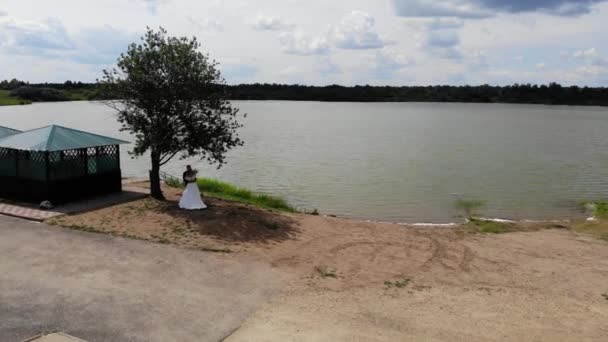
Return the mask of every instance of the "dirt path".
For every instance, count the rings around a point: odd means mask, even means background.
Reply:
[[[302,275],[281,295],[255,314],[228,341],[484,341],[490,340],[529,341],[598,341],[608,338],[608,301],[601,295],[608,292],[608,243],[563,230],[548,230],[487,236],[468,234],[456,229],[419,229],[324,218],[307,217],[301,221],[300,228],[307,237],[285,242],[256,256],[270,261],[275,267],[298,272]],[[252,258],[246,251],[241,257]]]

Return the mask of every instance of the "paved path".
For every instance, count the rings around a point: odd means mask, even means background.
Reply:
[[[36,221],[43,221],[55,217],[63,215],[94,210],[118,204],[137,200],[148,196],[149,190],[135,187],[124,186],[122,192],[103,195],[79,201],[61,205],[51,210],[41,210],[37,205],[26,203],[12,203],[0,202],[0,214]]]
[[[265,264],[235,262],[214,254],[180,249],[168,246],[64,229],[0,215],[0,341],[19,341],[42,332],[61,331],[92,342],[107,341],[218,341],[233,330],[262,303],[280,290],[283,282],[277,274]]]

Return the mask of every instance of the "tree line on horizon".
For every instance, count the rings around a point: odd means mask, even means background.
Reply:
[[[255,84],[224,85],[231,100],[280,100],[303,101],[348,102],[453,102],[476,103],[511,103],[565,105],[585,105],[608,106],[608,87],[583,87],[573,86],[565,87],[553,82],[547,85],[525,84],[516,84],[505,86],[480,85],[476,86],[454,86],[446,85],[424,86],[341,86],[337,85],[319,86],[253,83]],[[62,83],[29,83],[13,79],[0,81],[0,89],[7,90],[15,97],[36,102],[82,100],[106,100],[96,83],[88,83],[69,81]]]

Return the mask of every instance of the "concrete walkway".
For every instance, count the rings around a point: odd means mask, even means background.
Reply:
[[[0,214],[36,221],[44,221],[51,218],[64,215],[94,210],[122,203],[133,201],[147,197],[150,194],[148,190],[135,187],[125,186],[122,192],[104,195],[86,199],[80,201],[64,204],[50,210],[41,210],[37,205],[26,203],[3,202],[0,198]]]
[[[279,291],[283,284],[281,277],[265,264],[236,262],[215,254],[179,249],[169,246],[69,230],[0,215],[0,341],[20,341],[40,333],[60,331],[91,342],[106,341],[218,341],[235,329],[262,303]]]

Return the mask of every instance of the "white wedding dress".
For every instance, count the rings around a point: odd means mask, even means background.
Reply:
[[[202,200],[200,192],[196,182],[189,182],[186,187],[179,202],[179,206],[181,209],[192,210],[197,210],[206,209],[207,207]]]

